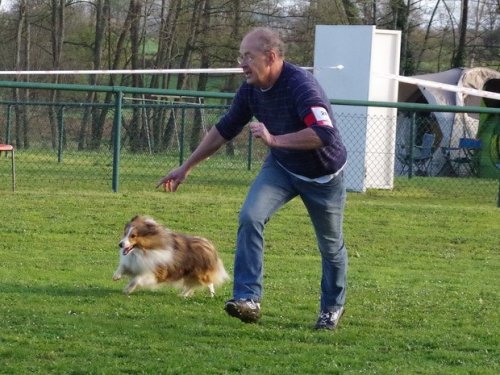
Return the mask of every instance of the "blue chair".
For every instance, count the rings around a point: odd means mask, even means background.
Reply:
[[[400,150],[396,155],[402,166],[401,174],[410,173],[410,167],[414,175],[421,176],[429,176],[430,172],[429,172],[432,161],[434,148],[435,134],[431,133],[425,133],[422,138],[422,144],[419,146],[414,146],[412,150],[404,145],[400,145]]]
[[[460,138],[457,147],[443,147],[442,152],[457,176],[473,176],[477,175],[477,163],[475,155],[482,148],[482,144],[481,140],[472,138]]]

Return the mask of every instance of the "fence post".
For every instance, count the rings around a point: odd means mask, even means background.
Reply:
[[[122,106],[123,91],[119,91],[115,93],[115,106],[113,140],[113,165],[112,184],[112,188],[113,192],[118,192],[119,176],[119,166],[120,152],[121,144],[120,146],[121,134],[121,128]]]
[[[251,131],[249,131],[248,149],[247,164],[247,170],[250,171],[251,169],[252,160],[253,142],[253,137]]]
[[[62,160],[63,145],[64,135],[64,106],[60,106],[58,112],[57,111],[59,129],[58,146],[58,162],[60,163]]]
[[[414,154],[415,138],[416,132],[415,128],[416,122],[416,112],[413,112],[412,115],[410,126],[410,135],[411,133],[410,140],[409,161],[408,178],[411,179],[413,175],[413,162]]]
[[[7,106],[6,131],[6,142],[7,144],[11,144],[11,139],[10,141],[11,133],[11,119],[12,105],[10,104],[8,105]]]
[[[179,141],[179,165],[183,165],[182,164],[184,160],[184,145],[185,125],[185,107],[181,107],[181,132],[179,136],[178,143]]]

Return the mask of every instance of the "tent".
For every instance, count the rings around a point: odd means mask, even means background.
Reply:
[[[474,90],[485,90],[485,86],[490,82],[500,80],[500,72],[487,68],[480,67],[476,68],[456,68],[432,74],[419,75],[411,77],[418,84],[400,81],[398,98],[398,102],[426,103],[439,105],[478,106],[484,105],[482,97],[474,95]],[[423,132],[432,132],[436,134],[434,157],[430,175],[449,175],[454,173],[446,163],[444,155],[439,151],[441,147],[456,147],[461,137],[476,138],[484,134],[491,138],[491,132],[485,131],[480,131],[480,119],[478,114],[472,113],[451,113],[433,112],[432,114],[420,113],[419,115],[425,117],[424,121],[418,122],[426,125],[424,130],[420,129],[414,130],[413,142],[418,145]],[[396,144],[406,144],[411,136],[410,118],[403,116],[400,110],[397,127]],[[452,91],[439,88],[439,84],[456,86],[457,90]],[[498,84],[490,85],[488,91],[500,92]],[[491,139],[482,139],[483,144],[491,144]],[[431,86],[425,85],[425,81],[439,83]],[[498,100],[490,100],[489,103],[499,103]],[[486,160],[483,155],[482,160]]]

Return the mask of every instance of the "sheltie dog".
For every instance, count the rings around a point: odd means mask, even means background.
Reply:
[[[131,276],[131,280],[122,292],[128,295],[139,287],[154,287],[161,283],[169,283],[182,289],[181,295],[185,297],[191,296],[195,289],[205,286],[209,289],[212,298],[215,293],[215,287],[230,279],[213,244],[205,238],[172,232],[151,218],[142,216],[135,216],[125,225],[123,237],[119,243],[120,262],[113,276],[113,280],[120,280],[123,275]]]

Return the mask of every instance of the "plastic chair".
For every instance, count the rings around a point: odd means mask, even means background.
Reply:
[[[11,152],[11,165],[12,183],[12,191],[15,191],[15,155],[14,148],[12,145],[6,144],[0,144],[0,155],[2,151],[3,152]]]
[[[474,154],[478,152],[482,148],[482,144],[481,140],[470,138],[460,138],[459,140],[458,147],[443,147],[442,151],[444,155],[457,175],[477,175],[477,169]],[[464,173],[460,171],[463,165]]]
[[[425,133],[422,138],[422,142],[421,146],[414,146],[412,152],[406,149],[405,145],[401,145],[401,151],[396,155],[398,160],[401,162],[402,166],[401,174],[409,173],[411,167],[415,166],[416,170],[414,174],[418,176],[429,176],[429,169],[432,162],[433,154],[433,147],[435,139],[435,134],[431,133]]]

